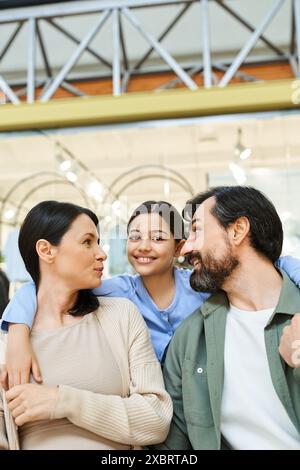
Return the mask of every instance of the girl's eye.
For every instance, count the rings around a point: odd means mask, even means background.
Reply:
[[[136,241],[140,239],[140,236],[138,235],[131,235],[127,238],[131,241]]]
[[[152,240],[157,241],[163,241],[164,240],[161,236],[157,235],[158,236],[152,236]]]

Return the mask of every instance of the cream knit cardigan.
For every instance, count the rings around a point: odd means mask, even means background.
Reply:
[[[112,441],[134,446],[145,446],[163,442],[167,436],[172,416],[172,403],[170,397],[165,390],[160,364],[157,360],[150,341],[149,333],[144,320],[134,304],[127,299],[100,297],[100,308],[95,313],[111,347],[119,366],[123,385],[123,392],[122,396],[98,394],[64,385],[60,385],[55,409],[51,419],[67,418],[74,424]],[[8,448],[7,436],[5,436],[5,420],[7,433],[7,423],[10,421],[6,411],[6,421],[0,401],[0,449]],[[9,436],[12,443],[14,436]]]

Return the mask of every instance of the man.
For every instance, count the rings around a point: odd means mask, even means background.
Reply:
[[[252,187],[216,187],[197,196],[188,202],[184,211],[185,216],[190,216],[191,224],[189,236],[182,250],[194,268],[191,278],[191,285],[195,290],[214,293],[203,306],[186,319],[176,332],[168,350],[164,369],[165,385],[173,400],[174,414],[170,432],[163,448],[173,449],[300,449],[300,368],[294,367],[300,365],[300,319],[295,313],[300,311],[300,291],[285,274],[273,267],[281,252],[283,237],[281,221],[272,203],[261,193]]]

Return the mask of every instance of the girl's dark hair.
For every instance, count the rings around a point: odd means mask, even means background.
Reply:
[[[174,206],[169,203],[165,201],[157,201],[152,200],[144,202],[136,208],[129,219],[127,226],[127,233],[129,233],[129,229],[132,222],[137,216],[144,214],[151,214],[156,213],[160,215],[166,222],[169,226],[172,234],[176,242],[177,243],[184,238],[184,223],[182,218],[180,214]]]
[[[50,243],[56,247],[60,242],[65,233],[69,230],[71,225],[79,215],[84,214],[88,216],[94,223],[97,228],[98,224],[98,218],[91,210],[69,203],[53,201],[43,201],[31,209],[27,215],[21,227],[19,237],[19,249],[27,270],[31,276],[38,290],[40,279],[39,257],[36,250],[36,244],[38,240],[45,239]],[[96,310],[99,306],[98,298],[88,289],[78,290],[77,301],[68,313],[74,316],[81,316]]]

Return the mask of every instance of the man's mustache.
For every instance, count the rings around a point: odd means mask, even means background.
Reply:
[[[194,266],[195,262],[200,262],[202,264],[203,262],[201,254],[198,252],[192,252],[188,254],[186,258],[187,262],[192,266]]]

